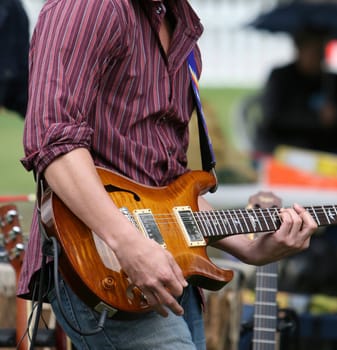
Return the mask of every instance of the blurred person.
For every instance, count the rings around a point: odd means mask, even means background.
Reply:
[[[28,95],[28,61],[29,39],[29,21],[26,13],[20,0],[1,0],[0,5],[0,43],[1,47],[0,60],[0,106],[13,111],[24,117],[26,112]]]
[[[72,211],[103,240],[117,259],[130,282],[139,288],[153,311],[140,316],[135,320],[106,319],[104,332],[89,336],[81,334],[70,328],[62,314],[57,300],[55,287],[49,279],[41,287],[51,303],[57,319],[78,349],[206,349],[202,316],[202,299],[198,288],[187,283],[180,267],[170,252],[151,239],[145,238],[112,201],[96,171],[96,166],[104,167],[145,185],[160,187],[172,184],[178,177],[189,172],[186,153],[189,139],[188,125],[195,106],[187,58],[193,50],[199,76],[201,68],[201,58],[197,42],[202,32],[202,25],[187,0],[173,1],[143,0],[48,0],[41,12],[32,39],[30,61],[29,99],[24,132],[25,157],[22,161],[26,169],[34,171],[35,175],[44,180]],[[217,242],[216,247],[252,264],[263,264],[306,249],[317,226],[310,214],[300,205],[280,211],[282,225],[275,233],[263,235],[253,241],[244,235],[231,236]],[[35,209],[27,248],[19,282],[18,296],[32,298],[39,289],[38,280],[42,258],[38,211]],[[96,329],[99,313],[85,304],[74,292],[61,276],[60,286],[62,302],[66,305],[65,311],[80,329]],[[198,202],[200,210],[209,210],[211,207],[201,195]]]
[[[319,31],[303,30],[293,36],[296,49],[296,60],[284,66],[274,68],[271,72],[263,90],[262,99],[262,121],[258,127],[255,139],[257,150],[271,154],[277,145],[282,144],[320,151],[337,152],[337,111],[336,107],[337,99],[337,75],[324,69],[324,64],[326,36]]]

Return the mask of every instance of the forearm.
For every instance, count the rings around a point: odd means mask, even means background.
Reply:
[[[78,148],[58,158],[47,167],[44,174],[47,181],[52,189],[72,211],[78,217],[107,243],[115,252],[120,238],[131,238],[125,234],[136,230],[133,226],[120,212],[106,192],[97,173],[89,151],[83,148]]]
[[[251,239],[248,235],[240,235],[238,236],[234,236],[228,237],[217,242],[213,246],[230,254],[234,256],[244,263],[252,265],[263,265],[280,259],[291,253],[290,252],[289,247],[285,247],[281,252],[278,247],[277,254],[275,248],[268,244],[272,244],[271,240],[266,240],[261,236],[255,239]],[[261,235],[270,235],[275,233],[264,233]],[[275,254],[271,253],[275,250]]]

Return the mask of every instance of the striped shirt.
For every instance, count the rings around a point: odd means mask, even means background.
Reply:
[[[200,54],[196,43],[202,32],[200,21],[186,0],[169,0],[164,3],[158,0],[47,0],[41,12],[31,41],[29,99],[24,132],[25,157],[22,162],[26,169],[41,175],[46,167],[57,157],[79,147],[85,147],[90,151],[96,165],[108,168],[144,184],[156,186],[166,185],[187,170],[188,124],[194,105],[186,58],[193,49],[195,53],[199,72],[201,68]],[[39,270],[41,263],[40,238],[35,210],[33,217],[29,241],[19,283],[18,295],[27,295],[31,290],[34,273]],[[174,30],[168,54],[164,52],[159,41],[159,28],[167,10],[174,25]]]

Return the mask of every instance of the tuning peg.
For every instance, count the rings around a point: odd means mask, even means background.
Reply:
[[[20,226],[13,226],[11,230],[8,233],[8,237],[6,241],[4,242],[9,243],[9,242],[14,240],[18,237],[17,236],[22,234],[22,231]]]
[[[6,214],[5,218],[7,223],[10,224],[14,219],[14,218],[18,216],[18,211],[14,209],[10,209],[12,210],[9,210]]]
[[[13,260],[20,256],[20,255],[25,249],[24,245],[23,243],[19,243],[15,245],[15,247],[10,250],[9,259],[9,260]]]

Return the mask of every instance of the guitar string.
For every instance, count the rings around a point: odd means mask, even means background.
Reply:
[[[279,209],[274,209],[266,210],[268,209],[255,210],[251,210],[241,209],[239,216],[247,219],[251,218],[252,214],[259,219],[263,219],[267,217],[271,217],[271,214],[277,214],[279,218],[281,217]],[[239,212],[235,209],[221,209],[223,210],[202,211],[188,212],[193,214],[194,217],[201,218],[199,217],[216,216],[218,220],[218,218],[223,216],[223,215],[227,216],[226,218],[232,221],[237,221],[230,218],[231,214],[232,215]],[[313,210],[310,208],[307,209],[309,213],[313,212],[315,214],[326,218],[328,214],[327,210],[331,209],[335,209],[335,206],[329,206],[324,209],[319,209]],[[153,213],[152,216],[161,220],[168,220],[165,218],[176,218],[175,214],[169,213]],[[336,220],[337,216],[337,211],[334,219],[330,217],[332,221]]]
[[[279,208],[261,209],[241,209],[240,214],[243,219],[242,223],[236,214],[238,210],[234,209],[194,212],[188,212],[188,214],[192,214],[194,218],[190,219],[187,214],[183,219],[185,224],[194,224],[195,220],[202,219],[197,224],[202,231],[209,237],[221,235],[226,236],[238,234],[244,234],[252,232],[259,232],[263,233],[270,232],[274,232],[279,228],[281,220]],[[309,212],[314,211],[314,218],[321,227],[322,225],[319,219],[324,220],[324,224],[331,224],[331,220],[336,225],[336,217],[332,218],[327,216],[327,210],[332,208],[336,212],[336,207],[331,205],[329,206],[317,206],[305,207]],[[154,214],[152,215],[157,225],[164,225],[177,224],[178,221],[176,216],[171,213],[163,213],[161,214]],[[214,221],[216,218],[216,224],[209,226],[210,220]],[[264,226],[260,221],[261,217],[264,221]],[[271,218],[270,223],[266,217],[266,216]],[[221,219],[225,213],[225,220]],[[272,218],[272,215],[277,215],[277,217]],[[246,229],[243,228],[243,223],[246,227]],[[232,219],[234,215],[235,220]]]
[[[203,214],[215,214],[228,212],[229,213],[233,213],[238,212],[246,214],[253,213],[257,213],[258,217],[259,216],[261,215],[258,213],[268,214],[268,216],[270,211],[272,211],[278,213],[280,213],[280,209],[274,208],[270,208],[266,209],[218,209],[206,211],[191,211],[194,215]],[[337,205],[327,205],[329,206],[320,207],[322,206],[305,207],[308,212],[313,211],[318,214],[325,214],[326,210],[330,209],[334,209],[337,210],[337,209]],[[153,216],[168,215],[174,215],[170,213],[157,213],[152,215],[155,215]],[[260,216],[263,217],[263,215]]]

